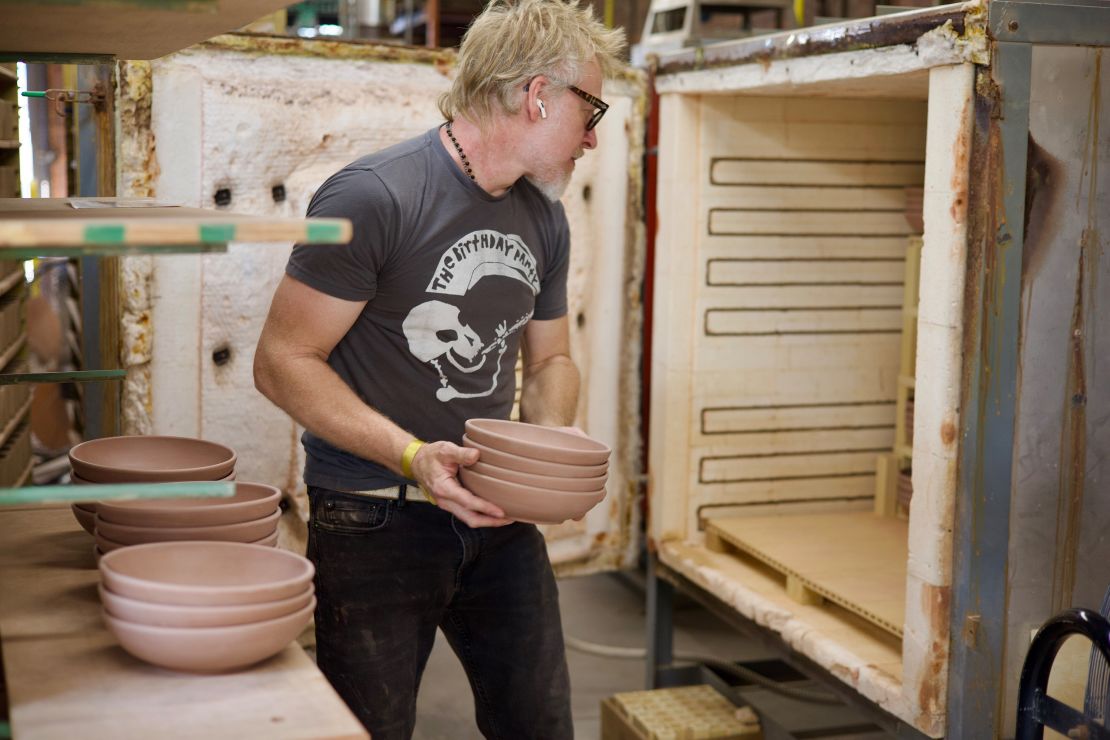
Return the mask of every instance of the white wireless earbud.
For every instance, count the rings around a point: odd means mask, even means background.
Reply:
[[[545,106],[542,100],[537,99],[537,105],[539,109],[540,113],[542,119],[546,119],[547,117]]]

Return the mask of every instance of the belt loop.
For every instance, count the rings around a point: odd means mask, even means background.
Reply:
[[[406,502],[406,498],[407,484],[400,484],[398,494],[398,501],[397,508],[399,509],[404,507]]]

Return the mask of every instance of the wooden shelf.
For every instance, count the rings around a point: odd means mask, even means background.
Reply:
[[[29,398],[27,400],[15,415],[7,421],[4,427],[0,431],[0,447],[6,442],[12,433],[27,416],[33,399]]]
[[[0,296],[6,293],[21,282],[25,280],[25,276],[22,269],[15,269],[8,275],[0,279]]]
[[[72,59],[76,57],[115,57],[121,59],[152,60],[245,25],[286,6],[282,0],[117,0],[113,2],[86,2],[44,3],[20,6],[19,12],[9,12],[0,26],[0,47],[4,52],[0,59],[42,60],[43,56],[52,59]]]
[[[709,519],[706,526],[708,548],[720,552],[733,551],[741,556],[753,558],[783,575],[787,593],[800,604],[815,605],[828,601],[859,616],[899,639],[903,633],[908,553],[908,522],[897,518],[878,516],[870,512],[837,512],[808,515]]]
[[[0,368],[6,367],[16,356],[23,347],[28,336],[25,331],[10,345],[0,353]]]
[[[0,64],[0,82],[18,82],[18,76],[16,72]]]
[[[20,146],[20,142],[17,140],[6,140],[0,139],[0,150],[7,149],[18,149]]]
[[[74,208],[71,204],[74,199],[31,199],[9,198],[0,200],[0,258],[9,258],[27,249],[41,255],[74,248],[91,253],[112,253],[121,249],[125,251],[164,251],[190,247],[223,246],[230,242],[274,242],[345,243],[351,239],[351,225],[349,219],[315,219],[248,216],[214,210],[167,206],[131,207],[132,201],[115,201],[126,205],[119,207],[91,208]]]
[[[364,738],[368,735],[304,651],[294,641],[278,655],[244,671],[219,675],[197,675],[156,668],[125,653],[102,622],[96,588],[100,576],[93,560],[93,541],[77,524],[68,508],[34,508],[0,511],[0,594],[0,631],[12,729],[16,737],[145,738],[239,738],[272,737]]]

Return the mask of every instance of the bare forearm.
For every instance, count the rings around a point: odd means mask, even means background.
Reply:
[[[521,406],[521,420],[531,423],[552,426],[568,426],[573,423],[576,413],[580,381],[578,369],[570,358],[563,354],[551,358],[538,366],[526,369],[522,383]]]
[[[399,473],[402,453],[413,436],[361,400],[324,360],[315,356],[277,357],[281,352],[263,353],[261,346],[254,366],[256,387],[270,400],[313,434],[344,450],[387,467]]]

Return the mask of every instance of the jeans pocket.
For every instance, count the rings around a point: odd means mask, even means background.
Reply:
[[[371,533],[385,528],[390,522],[395,505],[393,500],[353,496],[317,489],[312,509],[312,524],[314,528],[332,533],[356,535]]]

